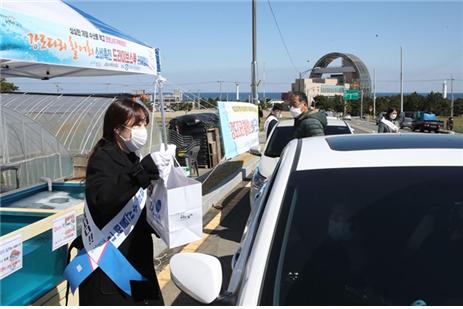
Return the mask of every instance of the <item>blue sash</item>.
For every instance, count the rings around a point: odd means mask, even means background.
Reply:
[[[129,262],[109,240],[105,245],[106,246],[98,264],[101,269],[117,286],[127,294],[131,296],[131,292],[130,281],[141,281],[146,280]],[[66,268],[64,272],[64,276],[70,285],[73,294],[77,288],[95,269],[93,268],[86,250],[82,249]]]

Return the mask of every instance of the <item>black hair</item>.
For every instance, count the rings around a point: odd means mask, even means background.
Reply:
[[[121,97],[112,102],[107,109],[105,113],[103,125],[103,136],[96,144],[92,150],[88,160],[102,147],[109,142],[117,142],[115,135],[115,130],[125,126],[129,126],[143,124],[148,125],[149,121],[149,112],[143,105],[126,97]]]
[[[282,111],[282,107],[278,104],[274,104],[273,108],[272,106],[272,111],[278,111],[276,110]]]
[[[390,115],[391,117],[392,112],[396,111],[396,112],[398,111],[394,108],[388,108],[385,118],[388,120],[391,120]]]
[[[307,96],[304,92],[296,91],[297,92],[293,92],[292,95],[297,96],[299,96],[300,100],[306,104],[308,104],[308,101]]]

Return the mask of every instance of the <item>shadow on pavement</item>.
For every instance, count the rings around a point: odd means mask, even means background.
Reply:
[[[249,188],[240,187],[223,200],[222,204],[226,207],[233,207],[225,218],[222,219],[220,224],[214,231],[206,230],[203,231],[215,237],[211,237],[203,243],[197,252],[201,252],[209,254],[216,255],[221,263],[223,276],[222,283],[222,292],[225,291],[228,286],[232,270],[231,265],[233,254],[239,246],[244,228],[250,212],[249,201]],[[182,292],[181,292],[170,305],[177,306],[188,306],[203,305]],[[212,252],[207,252],[206,248],[215,248],[220,247],[222,250],[224,245],[219,246],[218,243],[223,240],[228,240],[225,254],[228,255],[218,256]]]
[[[238,174],[243,172],[242,171],[244,163],[243,161],[229,161],[221,164],[216,169],[199,177],[195,179],[202,182],[202,194],[204,195],[209,193],[215,189],[219,185],[224,182],[231,179]],[[203,182],[205,178],[207,180],[204,182]]]
[[[225,218],[222,218],[221,222],[218,228],[213,231],[206,231],[211,235],[215,235],[222,239],[230,240],[239,244],[240,243],[243,232],[245,226],[250,213],[249,196],[250,192],[249,188],[241,188],[238,190],[236,190],[231,194],[223,201],[222,205],[229,205],[233,199],[237,198],[237,195],[242,195],[237,205],[235,205]],[[243,195],[243,189],[246,192]],[[224,211],[225,209],[221,210]]]

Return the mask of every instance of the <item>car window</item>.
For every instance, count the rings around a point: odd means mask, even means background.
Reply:
[[[325,129],[325,135],[332,135],[347,134],[351,134],[351,132],[347,126],[327,126]]]
[[[266,271],[261,297],[261,305],[411,305],[416,303],[431,305],[463,305],[463,219],[463,193],[460,183],[463,167],[390,167],[386,168],[373,168],[339,169],[295,172],[290,176]]]
[[[282,151],[287,144],[293,139],[294,131],[294,126],[282,126],[280,127],[276,127],[267,145],[265,152],[265,156],[272,157],[280,157]],[[351,132],[347,126],[334,126],[330,125],[325,128],[325,135],[351,134]]]
[[[265,156],[272,157],[280,157],[281,153],[284,148],[294,137],[294,126],[280,126],[276,127],[273,133],[270,138],[265,151]]]

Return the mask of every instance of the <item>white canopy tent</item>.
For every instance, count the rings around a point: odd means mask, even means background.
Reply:
[[[95,76],[141,74],[152,75],[157,81],[154,85],[156,94],[156,87],[161,87],[163,80],[160,75],[160,68],[159,49],[155,49],[136,39],[123,33],[86,13],[66,2],[59,0],[3,0],[0,9],[0,59],[1,77],[25,77],[46,80],[56,77],[79,76]],[[164,106],[161,98],[161,107],[163,140],[166,142]],[[4,123],[0,105],[0,129]]]

